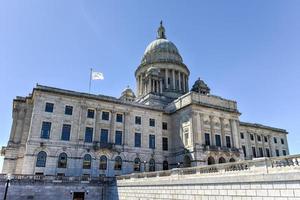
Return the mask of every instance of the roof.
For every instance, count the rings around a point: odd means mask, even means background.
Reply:
[[[249,127],[258,128],[270,130],[278,132],[282,132],[288,134],[288,132],[284,129],[277,128],[264,125],[256,123],[254,123],[244,122],[240,121],[240,126],[245,126]]]

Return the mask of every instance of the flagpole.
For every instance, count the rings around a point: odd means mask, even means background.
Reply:
[[[90,74],[89,87],[89,94],[91,89],[91,85],[92,73],[93,69],[91,67],[90,69]]]

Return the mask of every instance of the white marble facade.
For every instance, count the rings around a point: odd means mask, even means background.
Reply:
[[[136,94],[129,88],[125,89],[120,98],[89,94],[39,85],[34,88],[32,93],[26,97],[17,97],[13,102],[13,122],[8,145],[2,148],[2,154],[5,155],[3,173],[78,176],[86,175],[91,176],[111,176],[136,172],[150,171],[236,161],[261,157],[289,155],[286,130],[250,123],[240,122],[239,117],[242,114],[238,111],[236,102],[212,95],[207,85],[201,79],[197,80],[190,91],[188,83],[190,73],[177,48],[173,43],[166,39],[165,30],[161,23],[158,32],[158,36],[146,49],[141,63],[135,73],[137,84],[137,90]],[[62,133],[65,126],[70,128],[69,137],[63,139]],[[43,122],[51,125],[46,132],[42,130]],[[72,113],[66,113],[67,108],[72,109]],[[47,137],[42,135],[46,133]]]

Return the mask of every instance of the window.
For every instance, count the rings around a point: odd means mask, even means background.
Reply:
[[[265,150],[266,150],[266,156],[269,157],[270,157],[270,151],[267,147]]]
[[[278,138],[274,137],[274,143],[277,143],[277,139]]]
[[[164,137],[162,139],[163,147],[163,151],[168,151],[168,138]]]
[[[219,159],[219,163],[222,164],[222,163],[226,163],[226,162],[225,158],[221,157]]]
[[[217,146],[221,147],[221,139],[220,135],[215,135],[216,145]]]
[[[261,139],[261,136],[259,135],[257,135],[257,139],[260,143]]]
[[[135,124],[141,125],[141,117],[139,116],[135,116]]]
[[[85,134],[85,142],[90,143],[92,142],[93,138],[93,128],[91,127],[86,127]]]
[[[141,147],[141,133],[135,133],[135,147]]]
[[[94,118],[95,111],[92,109],[88,109],[87,114],[87,118]]]
[[[268,142],[268,139],[265,135],[264,137],[264,141],[267,142]]]
[[[250,138],[253,142],[254,138],[253,134],[250,134]]]
[[[107,168],[107,157],[104,155],[103,154],[100,158],[100,162],[99,169],[102,170],[106,170]]]
[[[284,144],[284,140],[285,139],[281,138],[281,144]]]
[[[42,151],[38,153],[37,156],[36,167],[44,167],[46,166],[46,162],[47,156],[46,152]]]
[[[154,149],[155,149],[155,135],[149,135],[149,148]]]
[[[169,162],[165,160],[164,162],[163,160],[163,170],[168,170],[169,168],[168,163]]]
[[[91,163],[92,159],[91,155],[87,154],[86,154],[83,159],[83,169],[90,169],[91,167]]]
[[[109,118],[109,112],[103,111],[102,114],[102,120],[107,120],[108,122]]]
[[[52,113],[53,112],[54,104],[52,103],[48,103],[47,101],[45,108],[45,112],[51,112]]]
[[[116,131],[115,134],[115,144],[118,145],[122,145],[122,131]]]
[[[66,153],[62,153],[59,155],[58,162],[58,168],[66,168],[67,166],[67,154]]]
[[[122,123],[123,121],[123,115],[121,114],[116,114],[116,122],[118,122]]]
[[[283,155],[286,156],[287,155],[286,150],[282,150]]]
[[[280,156],[279,151],[280,150],[276,149],[276,155],[277,157]]]
[[[255,147],[252,147],[252,153],[254,158],[256,158],[256,151]]]
[[[166,122],[162,122],[162,128],[163,130],[167,130],[168,128],[168,127]]]
[[[226,146],[229,148],[231,148],[231,140],[230,136],[226,136]]]
[[[189,145],[189,129],[188,128],[184,128],[183,132],[184,142],[185,145]]]
[[[122,170],[122,160],[120,156],[117,156],[115,159],[115,163],[114,170]]]
[[[67,124],[63,124],[62,131],[61,140],[67,141],[71,140],[70,139],[71,125]]]
[[[139,158],[135,158],[134,163],[134,171],[138,171],[136,172],[140,171],[140,166],[141,162]]]
[[[65,115],[72,115],[73,109],[73,107],[71,106],[65,106]]]
[[[242,146],[242,148],[244,155],[245,158],[247,155],[246,148],[243,144]]]
[[[183,163],[183,167],[191,167],[191,160],[190,156],[186,155],[184,157]]]
[[[242,132],[240,132],[240,138],[243,139],[244,139],[244,133]]]
[[[45,139],[49,139],[50,135],[51,127],[51,122],[42,122],[41,137],[41,138]]]
[[[259,148],[259,157],[263,157],[263,149],[261,148]]]
[[[155,119],[150,118],[149,121],[149,126],[154,127],[155,127]]]
[[[108,143],[108,129],[101,129],[100,138],[100,143],[106,143],[104,144]]]
[[[209,133],[205,133],[205,144],[206,146],[210,146],[210,134]]]
[[[210,158],[209,156],[207,161],[208,165],[212,165],[215,164],[215,159],[214,158],[210,156]]]
[[[149,162],[149,169],[150,173],[151,171],[155,171],[155,160],[153,159],[152,158]]]

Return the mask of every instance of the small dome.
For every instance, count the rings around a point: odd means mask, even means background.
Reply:
[[[210,89],[204,81],[199,78],[198,77],[198,81],[197,79],[192,87],[191,91],[192,91],[202,94],[206,94],[206,95],[210,93]]]
[[[121,95],[120,99],[128,101],[134,101],[134,100],[136,97],[134,93],[130,88],[128,85],[123,91]]]

